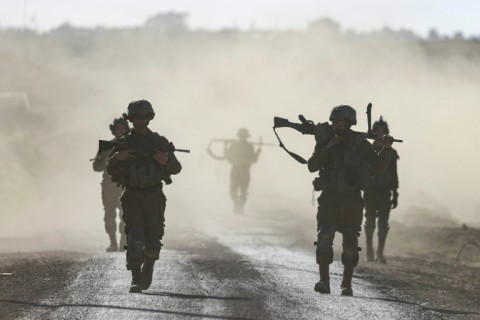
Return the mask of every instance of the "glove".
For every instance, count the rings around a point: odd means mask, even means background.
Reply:
[[[399,194],[398,194],[397,190],[393,190],[392,193],[391,204],[391,208],[394,209],[398,206],[398,198]]]

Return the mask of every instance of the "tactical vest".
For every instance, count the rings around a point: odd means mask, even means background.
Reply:
[[[396,183],[396,173],[393,167],[394,160],[398,160],[398,155],[396,152],[392,154],[392,158],[395,157],[389,164],[387,168],[384,172],[379,172],[374,170],[368,166],[364,166],[362,178],[362,190],[391,190],[395,188]]]
[[[116,182],[124,186],[138,188],[146,188],[161,185],[162,181],[166,181],[169,177],[164,167],[160,166],[153,157],[156,149],[162,149],[169,141],[156,133],[145,136],[137,135],[133,135],[130,131],[119,140],[123,143],[125,143],[124,150],[134,150],[135,159],[130,159],[119,164],[116,174],[112,175],[112,181]]]
[[[365,138],[364,134],[352,131],[348,140],[344,141],[339,144],[332,147],[329,155],[327,165],[319,169],[319,177],[316,183],[318,184],[317,189],[328,191],[343,192],[355,191],[360,190],[361,175],[364,164],[363,159],[360,159],[359,149],[362,142]]]

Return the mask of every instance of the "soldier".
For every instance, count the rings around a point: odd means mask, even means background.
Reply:
[[[247,140],[250,136],[249,131],[245,128],[240,128],[237,133],[238,140],[225,140],[225,147],[223,156],[218,156],[213,153],[209,144],[207,151],[215,160],[226,160],[231,164],[230,181],[230,196],[234,203],[234,212],[242,215],[244,206],[247,200],[248,188],[250,180],[250,166],[257,161],[260,153],[261,153],[261,142],[258,149],[255,152],[253,145]]]
[[[341,285],[341,294],[347,296],[354,295],[351,284],[354,267],[358,264],[359,256],[358,238],[361,227],[364,203],[360,192],[360,179],[363,167],[365,163],[377,170],[384,170],[388,164],[391,144],[391,137],[385,137],[382,141],[383,147],[379,154],[374,151],[372,146],[366,139],[366,135],[352,131],[351,126],[357,123],[355,110],[347,105],[340,105],[333,108],[329,119],[332,123],[330,127],[330,133],[322,137],[316,135],[317,141],[313,155],[308,161],[308,168],[310,172],[319,171],[319,178],[315,178],[315,189],[323,192],[318,199],[317,226],[317,239],[316,260],[319,265],[320,281],[315,284],[315,291],[322,293],[330,293],[329,265],[333,262],[333,241],[336,231],[342,233],[343,239],[343,250],[341,261],[344,266],[343,279]]]
[[[93,161],[93,169],[97,172],[103,172],[101,185],[102,195],[102,200],[105,212],[104,217],[105,229],[110,239],[110,244],[106,250],[107,252],[124,251],[124,246],[126,245],[124,229],[125,225],[122,218],[122,211],[119,199],[123,189],[115,183],[112,183],[109,176],[105,170],[105,165],[111,150],[105,150],[103,151],[99,151]],[[115,138],[118,138],[129,129],[128,122],[122,118],[115,118],[110,126],[110,129]],[[116,232],[116,224],[117,208],[119,211],[119,222],[118,229],[120,233],[120,247],[117,243]]]
[[[398,153],[392,147],[390,163],[385,172],[381,173],[377,172],[366,166],[365,169],[364,193],[365,209],[365,216],[366,220],[364,226],[367,250],[366,255],[366,261],[370,262],[374,261],[373,237],[376,225],[376,220],[378,217],[378,242],[376,262],[385,264],[386,260],[383,254],[387,235],[389,228],[389,221],[390,210],[396,208],[398,204],[398,185],[397,162],[399,158]],[[379,138],[389,134],[389,128],[387,123],[381,118],[373,124],[372,133]],[[377,140],[373,145],[375,152],[381,151],[383,144]]]
[[[158,260],[161,247],[161,240],[164,234],[164,214],[166,206],[166,198],[163,192],[163,181],[171,183],[170,175],[178,174],[181,170],[181,165],[176,158],[173,152],[165,151],[169,141],[164,137],[148,129],[149,122],[156,116],[151,105],[147,100],[132,101],[128,106],[128,113],[124,116],[133,124],[133,128],[121,137],[117,141],[123,144],[123,148],[116,147],[112,152],[107,162],[107,169],[113,181],[122,185],[125,189],[121,197],[121,201],[127,236],[127,251],[126,256],[127,270],[131,270],[132,278],[130,292],[140,292],[149,288],[152,278],[154,263]]]

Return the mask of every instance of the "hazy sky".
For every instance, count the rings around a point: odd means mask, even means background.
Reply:
[[[328,16],[340,22],[344,28],[365,31],[389,26],[394,29],[407,28],[423,35],[427,34],[429,29],[435,28],[443,34],[452,34],[460,30],[467,36],[480,35],[480,20],[478,16],[480,9],[480,1],[466,0],[388,0],[289,0],[138,0],[0,0],[0,27],[24,25],[24,4],[26,4],[26,19],[29,26],[39,30],[47,30],[66,22],[79,26],[132,26],[142,24],[146,18],[159,12],[172,11],[190,12],[188,22],[191,27],[214,28],[237,26],[245,29],[253,24],[259,28],[303,28],[307,22],[319,17]]]

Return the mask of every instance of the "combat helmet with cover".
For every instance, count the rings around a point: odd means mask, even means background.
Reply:
[[[250,137],[250,134],[247,128],[240,128],[237,133],[237,137],[240,138],[246,138]]]
[[[112,134],[115,134],[114,130],[118,125],[122,125],[126,127],[128,129],[130,128],[129,125],[128,121],[124,118],[115,118],[112,123],[112,124],[109,125],[110,131],[111,129]]]
[[[334,107],[331,112],[329,120],[332,121],[346,121],[350,123],[351,125],[355,125],[357,124],[356,113],[355,109],[348,105],[340,105],[335,107]]]
[[[382,116],[380,116],[379,120],[378,120],[374,122],[372,127],[372,131],[374,131],[374,132],[381,128],[384,130],[385,134],[389,134],[389,127],[387,122],[385,121],[384,120]]]
[[[137,100],[129,103],[127,111],[127,113],[122,116],[126,119],[127,119],[132,122],[135,115],[140,114],[145,114],[148,116],[148,120],[152,120],[154,118],[155,114],[155,113],[152,106],[150,102],[146,100]]]

